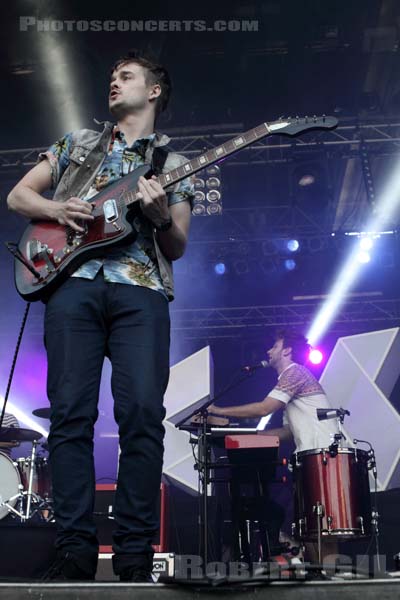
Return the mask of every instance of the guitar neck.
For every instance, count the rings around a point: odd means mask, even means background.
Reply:
[[[272,134],[275,124],[264,123],[228,141],[221,145],[211,149],[197,157],[170,171],[157,177],[158,181],[163,188],[167,188],[203,169],[221,160],[250,145],[256,141]],[[126,205],[128,206],[137,201],[136,195],[136,191],[126,192]],[[284,123],[278,122],[279,124],[275,126],[277,129],[282,127]]]
[[[335,117],[331,117],[323,115],[322,117],[311,117],[282,119],[268,123],[264,123],[218,146],[211,149],[197,157],[172,170],[167,173],[161,174],[157,179],[163,188],[168,188],[199,171],[217,162],[222,160],[238,151],[267,136],[275,134],[291,136],[292,137],[311,130],[325,130],[337,128],[338,121]],[[137,190],[128,191],[123,197],[127,207],[137,201]]]

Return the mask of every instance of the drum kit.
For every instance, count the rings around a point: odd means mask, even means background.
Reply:
[[[40,454],[47,453],[47,443],[39,443],[42,436],[40,432],[29,429],[10,427],[2,427],[0,431],[0,520],[10,515],[21,522],[25,522],[32,519],[47,522],[53,520],[52,495],[49,464],[47,457]],[[28,442],[32,444],[31,452],[27,457],[19,458],[13,461],[1,447],[17,445],[22,442]],[[50,408],[36,409],[33,414],[42,418],[50,418]]]
[[[374,451],[370,445],[369,451],[343,445],[344,435],[340,427],[340,433],[336,434],[333,443],[327,448],[319,448],[295,452],[291,461],[293,471],[295,494],[295,517],[292,527],[293,535],[302,541],[317,541],[319,560],[321,564],[321,545],[323,539],[355,539],[366,538],[377,533],[378,513],[372,509],[369,476],[369,471],[373,472],[376,482],[376,467]],[[22,522],[35,518],[41,521],[48,522],[53,520],[53,507],[50,471],[47,458],[38,454],[38,445],[46,453],[48,448],[46,443],[38,444],[42,434],[34,430],[3,426],[0,430],[0,445],[22,442],[32,442],[32,449],[29,456],[14,461],[0,449],[0,520],[10,514]],[[50,408],[42,408],[32,411],[35,416],[48,419],[50,415]],[[340,419],[343,424],[344,412]]]

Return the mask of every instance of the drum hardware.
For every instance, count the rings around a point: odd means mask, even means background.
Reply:
[[[372,511],[372,518],[371,522],[374,533],[377,535],[379,534],[379,530],[378,526],[379,522],[379,513],[376,511]]]
[[[0,452],[0,520],[9,514],[15,518],[19,518],[22,523],[32,518],[37,514],[45,521],[50,521],[53,517],[52,505],[50,497],[50,486],[47,468],[47,461],[37,456],[38,439],[32,441],[32,450],[29,458],[18,459],[15,463],[6,455]]]
[[[343,433],[336,433],[338,434],[334,434],[334,440],[330,446],[329,447],[329,454],[331,457],[335,457],[337,455],[339,447],[341,447],[344,437]],[[324,455],[324,464],[326,464],[326,458]]]
[[[37,447],[37,442],[35,439],[32,444],[31,461],[29,472],[29,478],[27,496],[27,501],[26,514],[25,519],[29,519],[31,515],[32,488],[33,484],[33,466],[35,463]]]
[[[339,433],[334,435],[334,440],[329,447],[329,452],[331,456],[336,454],[339,447],[342,447],[342,441],[346,439],[343,429],[344,419],[346,415],[350,417],[350,412],[347,410],[341,407],[337,409],[333,408],[317,408],[316,411],[318,420],[325,420],[335,418],[337,422]]]
[[[332,529],[332,524],[333,520],[332,516],[327,516],[327,522],[328,528],[328,532],[331,533]]]
[[[306,531],[306,520],[302,518],[298,518],[298,522],[296,526],[296,522],[292,522],[292,528],[291,526],[292,533],[292,537],[295,537],[297,532],[297,526],[298,528],[298,534],[301,540]]]
[[[363,535],[365,534],[364,525],[364,520],[362,516],[359,516],[357,519],[360,524],[361,534]]]
[[[325,513],[324,507],[318,500],[316,504],[313,508],[313,512],[317,515],[318,547],[318,563],[322,565],[322,519]]]

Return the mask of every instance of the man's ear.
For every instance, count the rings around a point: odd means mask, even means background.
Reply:
[[[161,94],[161,86],[158,84],[154,84],[152,87],[149,95],[149,99],[153,99],[158,98]]]
[[[292,348],[290,347],[285,347],[284,349],[283,347],[282,353],[284,357],[285,357],[289,356],[292,352]]]

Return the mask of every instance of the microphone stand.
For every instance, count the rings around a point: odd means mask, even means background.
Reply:
[[[207,492],[209,481],[209,458],[210,448],[207,438],[208,432],[207,427],[208,407],[228,392],[253,375],[256,369],[253,368],[237,379],[237,375],[242,372],[237,373],[233,380],[218,393],[215,398],[207,401],[199,408],[193,409],[195,410],[175,425],[178,429],[184,429],[183,424],[196,414],[200,415],[199,425],[197,429],[198,443],[198,462],[197,466],[202,509],[199,520],[200,534],[200,539],[204,569],[207,569],[208,559],[208,499]]]

